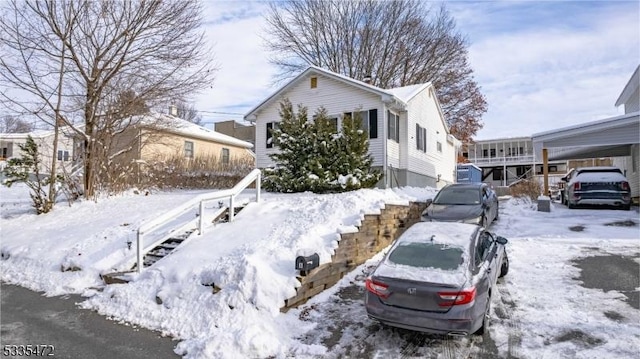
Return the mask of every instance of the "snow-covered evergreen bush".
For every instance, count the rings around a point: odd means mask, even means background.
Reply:
[[[314,114],[312,122],[307,119],[307,108],[299,105],[296,114],[290,101],[286,98],[280,105],[280,118],[279,127],[273,130],[272,137],[274,144],[279,147],[279,153],[270,155],[277,167],[264,170],[264,189],[276,192],[297,192],[310,191],[318,193],[339,192],[372,187],[379,181],[381,174],[371,168],[373,160],[368,153],[368,135],[361,129],[359,117],[344,117],[340,132],[336,133],[335,125],[328,117],[325,109],[321,108]]]

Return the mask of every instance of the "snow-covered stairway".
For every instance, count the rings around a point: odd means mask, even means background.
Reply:
[[[186,231],[186,232],[173,236],[169,238],[152,249],[143,256],[143,262],[145,267],[148,267],[154,264],[161,259],[168,255],[187,239],[192,233],[196,231],[196,228],[194,228]],[[134,264],[134,266],[130,269],[135,270],[138,264]]]

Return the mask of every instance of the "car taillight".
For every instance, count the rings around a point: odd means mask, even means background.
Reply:
[[[375,281],[370,278],[367,278],[365,283],[366,287],[367,290],[372,293],[379,297],[384,299],[388,297],[390,293],[388,291],[388,285],[385,284],[380,282]]]
[[[581,184],[580,182],[576,182],[573,184],[574,190],[575,191],[579,191],[581,188]]]
[[[460,291],[454,292],[438,292],[439,297],[444,301],[439,303],[439,306],[446,306],[461,305],[471,303],[475,299],[476,293],[476,287],[472,287]]]
[[[622,181],[620,185],[622,190],[627,191],[631,190],[630,189],[629,183],[625,181]]]

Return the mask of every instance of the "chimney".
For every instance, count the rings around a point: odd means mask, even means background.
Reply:
[[[176,116],[177,118],[178,114],[178,111],[177,106],[172,104],[172,105],[169,106],[169,115]]]

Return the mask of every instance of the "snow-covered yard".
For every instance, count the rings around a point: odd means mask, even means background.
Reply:
[[[362,300],[365,272],[381,258],[380,254],[298,309],[280,313],[284,300],[295,294],[294,258],[298,249],[312,249],[320,254],[321,262],[328,261],[341,232],[353,231],[365,213],[377,213],[385,203],[401,204],[434,197],[435,189],[362,190],[338,195],[290,194],[286,195],[264,194],[262,203],[246,206],[233,223],[219,225],[146,270],[131,283],[103,287],[99,274],[118,267],[119,262],[131,254],[126,242],[135,240],[135,231],[140,224],[203,192],[199,191],[160,192],[146,196],[131,193],[94,202],[86,201],[67,207],[63,202],[50,214],[35,216],[29,212],[28,194],[22,187],[0,188],[1,280],[55,295],[78,292],[87,298],[81,305],[117,320],[155,329],[180,340],[175,351],[186,358],[291,357],[468,357],[469,353],[489,357],[551,358],[564,357],[637,357],[640,352],[640,311],[625,301],[624,293],[585,288],[578,279],[580,271],[573,261],[584,257],[606,254],[624,255],[640,263],[640,236],[637,211],[573,209],[554,205],[550,213],[538,212],[532,202],[516,199],[501,201],[500,219],[491,229],[510,240],[508,251],[511,262],[510,274],[499,283],[500,294],[494,300],[494,319],[488,338],[435,338],[404,331],[383,328],[366,317]],[[80,271],[61,272],[61,267],[81,267]],[[212,295],[211,283],[223,289]],[[635,291],[640,291],[636,276]],[[610,225],[622,222],[627,226]]]

